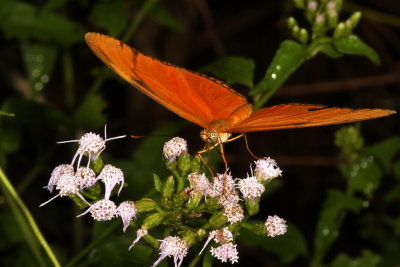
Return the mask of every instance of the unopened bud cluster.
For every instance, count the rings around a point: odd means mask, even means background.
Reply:
[[[90,133],[90,140],[97,143],[88,143],[88,134],[83,136],[84,141],[78,139],[80,146],[71,164],[64,164],[55,168],[46,187],[51,193],[55,188],[60,196],[69,196],[76,202],[80,201],[80,208],[88,208],[82,213],[78,217],[89,213],[95,221],[108,221],[118,217],[122,219],[124,233],[133,220],[137,220],[134,226],[138,228],[129,250],[144,239],[159,249],[159,256],[152,266],[156,266],[166,258],[173,258],[175,267],[181,266],[191,246],[198,242],[203,244],[200,254],[206,249],[210,251],[211,255],[222,262],[236,263],[239,259],[239,254],[235,240],[243,226],[250,230],[254,225],[254,233],[272,237],[284,234],[286,230],[286,221],[276,216],[268,216],[266,221],[258,224],[248,223],[249,218],[259,212],[260,198],[269,182],[273,179],[281,176],[281,171],[273,159],[265,158],[255,161],[249,171],[250,175],[245,178],[236,178],[227,170],[221,173],[208,176],[202,171],[209,169],[202,162],[199,156],[191,156],[188,152],[186,140],[176,137],[165,143],[163,150],[163,156],[167,168],[172,174],[164,179],[154,174],[154,187],[160,196],[154,199],[148,198],[143,198],[136,201],[123,201],[118,205],[112,200],[113,192],[119,194],[124,185],[124,175],[121,169],[108,164],[93,171],[91,163],[103,151],[107,140]],[[79,166],[83,155],[89,157],[89,163],[83,167]],[[153,238],[152,234],[163,232],[169,235]],[[78,166],[73,167],[74,163],[78,157]],[[166,228],[162,232],[156,228]]]
[[[339,13],[342,8],[342,4],[343,0],[293,0],[296,7],[303,10],[305,18],[307,19],[311,26],[312,32],[311,36],[306,28],[300,27],[295,19],[291,16],[288,20],[288,25],[293,37],[297,39],[302,43],[307,43],[310,39],[314,40],[325,36],[329,32],[333,32],[332,37],[335,39],[339,39],[350,35],[358,23],[361,17],[361,12],[354,12],[348,19],[342,22],[339,22]]]

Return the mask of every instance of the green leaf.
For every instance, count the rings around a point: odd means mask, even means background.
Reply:
[[[319,51],[324,54],[334,59],[339,58],[343,56],[343,53],[339,52],[334,46],[332,43],[327,43],[329,44],[323,44],[319,46]]]
[[[400,137],[393,137],[379,143],[369,146],[365,147],[362,151],[364,155],[372,155],[382,164],[386,171],[391,171],[391,165],[394,157],[400,150]]]
[[[157,174],[153,174],[154,185],[154,189],[155,187],[156,191],[161,192],[163,185],[163,184],[160,179],[158,175]]]
[[[44,86],[49,82],[56,58],[58,50],[56,46],[36,43],[23,43],[21,46],[23,58],[26,70],[31,84],[33,96],[39,94],[43,91]]]
[[[349,172],[347,176],[349,180],[348,179],[348,184],[350,192],[357,191],[362,193],[369,198],[371,198],[376,189],[379,187],[382,176],[383,178],[383,173],[380,166],[374,160],[372,156],[367,156],[353,162],[349,168]]]
[[[2,5],[0,10],[1,18],[0,25],[4,33],[7,38],[17,38],[21,40],[34,39],[44,41],[49,41],[67,45],[71,45],[75,43],[82,42],[84,33],[83,27],[63,16],[49,10],[39,10],[35,5],[20,1],[9,1]]]
[[[168,10],[163,7],[159,5],[153,7],[150,12],[149,14],[157,23],[170,29],[175,31],[180,32],[184,30],[184,25],[171,14]]]
[[[368,58],[373,62],[379,65],[380,61],[379,57],[376,53],[372,48],[365,43],[357,36],[353,34],[352,34],[348,36],[335,41],[334,40],[334,45],[338,51],[345,54],[358,55],[366,56]]]
[[[262,98],[263,100],[259,102],[261,104],[257,104],[258,101],[255,101],[255,108],[258,108],[271,96],[304,61],[308,59],[310,55],[309,55],[307,46],[301,44],[290,40],[285,40],[281,45],[275,55],[271,63],[267,69],[264,77],[256,86],[251,92],[250,90],[250,95],[255,96],[262,93],[266,93]]]
[[[122,32],[127,24],[129,17],[129,9],[125,7],[122,0],[116,0],[112,1],[100,1],[95,4],[89,16],[89,21],[95,25],[98,25],[104,28],[109,35],[114,36],[119,36]]]
[[[251,88],[253,85],[253,76],[255,65],[253,60],[242,57],[236,56],[227,56],[222,58],[211,64],[204,66],[200,70],[200,72],[211,73],[218,78],[226,81],[227,83],[232,84],[236,83],[244,85]]]
[[[0,127],[0,151],[6,153],[11,153],[15,151],[20,147],[21,139],[21,132],[20,127],[15,125],[16,124],[10,124],[5,127],[2,124]]]
[[[102,113],[106,106],[107,106],[107,102],[98,94],[93,94],[95,95],[87,96],[83,102],[79,107],[74,116],[75,120],[77,126],[91,128],[97,128],[104,125],[106,122],[106,118]]]
[[[212,267],[213,260],[213,256],[211,254],[209,250],[207,250],[204,254],[203,260],[202,263],[202,267]]]
[[[335,259],[329,266],[332,267],[376,267],[382,260],[381,256],[368,250],[363,250],[361,256],[356,258],[343,254],[339,254]]]
[[[288,264],[296,259],[301,256],[306,257],[308,253],[306,241],[304,237],[298,228],[294,225],[289,223],[287,232],[283,235],[272,238],[267,236],[257,235],[250,231],[246,229],[241,230],[239,237],[240,241],[248,246],[259,247],[270,253],[277,255],[279,257],[282,264]]]
[[[314,266],[318,266],[323,260],[331,245],[335,241],[339,234],[339,230],[345,215],[349,211],[358,212],[362,208],[363,204],[363,200],[358,198],[343,194],[342,192],[334,190],[330,190],[328,193],[328,197],[322,207],[316,231],[314,242],[314,253],[312,261]]]

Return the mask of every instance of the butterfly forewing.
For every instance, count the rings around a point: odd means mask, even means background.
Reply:
[[[255,112],[248,117],[237,124],[227,131],[234,133],[239,133],[271,130],[309,127],[352,122],[376,118],[389,115],[396,112],[392,110],[374,109],[363,109],[335,108],[330,108],[320,105],[292,104],[285,104],[264,108]]]
[[[130,83],[143,92],[167,108],[186,119],[206,129],[211,121],[222,119],[226,119],[233,114],[235,110],[244,105],[249,105],[244,96],[237,93],[221,82],[167,63],[162,62],[153,58],[145,56],[134,49],[111,37],[96,33],[86,33],[86,39],[87,43],[98,57],[113,70]],[[242,118],[238,118],[239,122],[250,114],[244,114]]]

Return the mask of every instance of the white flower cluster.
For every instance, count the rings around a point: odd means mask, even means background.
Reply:
[[[104,166],[97,178],[95,173],[90,167],[90,162],[95,160],[105,148],[105,145],[107,141],[126,137],[125,135],[107,139],[106,136],[106,127],[104,140],[100,135],[92,133],[86,133],[78,140],[65,141],[58,143],[78,142],[79,146],[74,156],[71,164],[63,164],[56,167],[52,172],[48,184],[45,188],[52,193],[55,188],[59,193],[49,200],[39,206],[44,206],[56,198],[66,196],[79,196],[89,207],[86,212],[82,213],[78,217],[90,212],[94,220],[101,221],[105,221],[113,219],[115,217],[121,217],[123,222],[123,230],[125,231],[129,224],[130,220],[136,218],[137,211],[133,202],[128,201],[122,202],[118,208],[114,202],[110,199],[111,193],[116,185],[120,185],[118,192],[119,194],[124,184],[124,176],[122,170],[109,164]],[[92,204],[88,203],[81,193],[85,189],[94,186],[99,180],[104,184],[105,190],[104,199],[98,201]],[[89,159],[86,167],[81,167],[80,165],[83,155],[87,155]],[[78,157],[78,160],[75,173],[74,167],[74,163]]]

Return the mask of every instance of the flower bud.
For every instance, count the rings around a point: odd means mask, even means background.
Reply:
[[[202,163],[200,158],[197,154],[195,157],[194,156],[191,162],[191,172],[199,172],[197,173],[201,172]]]
[[[201,228],[199,228],[196,232],[196,234],[199,240],[202,240],[205,236],[206,238],[207,232],[207,231]]]
[[[104,162],[103,162],[101,157],[99,155],[92,163],[93,169],[97,174],[101,172],[101,171],[104,166]]]
[[[294,26],[298,26],[297,21],[296,22],[295,18],[291,17],[289,17],[287,21],[287,25],[290,30],[292,30],[292,29]]]
[[[348,20],[352,23],[351,24],[352,28],[355,28],[359,22],[361,18],[361,14],[362,16],[361,12],[354,12]]]
[[[160,225],[163,221],[164,216],[162,214],[158,213],[154,213],[149,215],[144,219],[142,226],[142,229],[151,229]]]
[[[336,27],[336,26],[338,22],[338,13],[336,11],[332,10],[327,12],[328,22],[329,27],[333,28]]]
[[[173,196],[173,202],[176,207],[180,207],[185,202],[189,199],[189,193],[184,190],[178,193]]]
[[[167,159],[165,163],[166,165],[166,169],[170,170],[171,171],[176,169],[178,165],[178,162],[176,161],[169,162]]]
[[[344,37],[346,30],[345,24],[342,22],[340,22],[337,26],[334,31],[334,34],[333,35],[334,39],[339,39]]]
[[[228,222],[227,218],[224,216],[223,212],[218,212],[216,213],[210,217],[209,221],[211,228],[219,228],[224,225],[224,224]]]
[[[181,238],[182,240],[186,241],[188,247],[189,247],[193,244],[195,243],[196,239],[196,234],[192,231],[188,230],[184,232]]]
[[[295,38],[299,38],[300,34],[300,27],[296,25],[296,27],[295,25],[292,29],[292,34]]]
[[[184,176],[190,171],[191,165],[191,159],[190,155],[180,155],[178,158],[178,169],[181,173],[182,176]]]
[[[250,216],[257,214],[259,211],[259,203],[260,199],[258,196],[257,198],[253,198],[245,199],[246,208],[247,210],[247,214]]]
[[[171,197],[175,190],[175,181],[173,176],[169,176],[163,186],[162,191],[162,196],[165,197]]]
[[[203,197],[202,193],[196,192],[192,194],[187,204],[187,208],[189,212],[191,212],[195,210],[198,206]]]
[[[308,36],[308,31],[304,28],[303,27],[300,31],[299,38],[300,42],[305,43],[309,42],[308,41],[309,35]]]
[[[157,203],[153,200],[149,198],[143,198],[135,202],[135,206],[138,212],[145,212],[154,210],[157,206]]]
[[[301,9],[305,8],[305,1],[303,0],[293,0],[294,3],[297,8]]]

